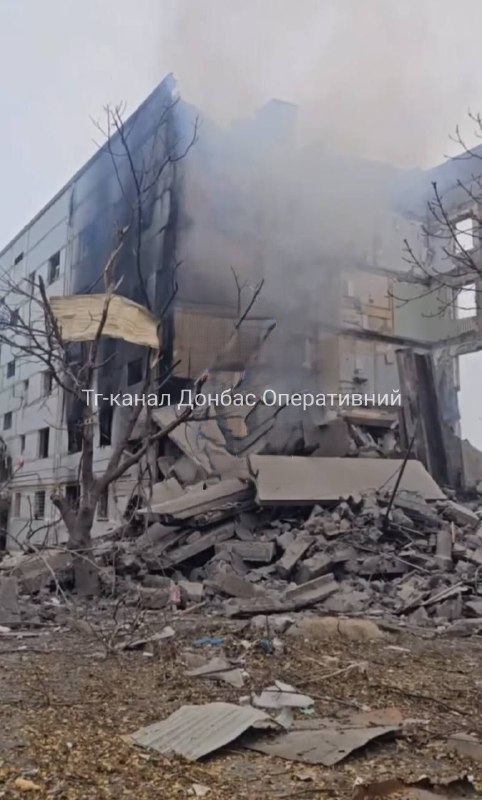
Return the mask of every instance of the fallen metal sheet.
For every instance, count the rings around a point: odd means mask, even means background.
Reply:
[[[249,749],[293,761],[331,766],[343,760],[353,752],[361,748],[374,739],[396,733],[400,726],[370,726],[366,727],[344,726],[338,722],[330,719],[314,719],[307,721],[295,722],[295,728],[283,733],[266,736],[254,735],[246,738],[243,742],[243,746]]]
[[[250,706],[239,706],[230,703],[216,702],[203,705],[191,705],[183,706],[166,719],[140,729],[126,738],[133,744],[152,749],[164,754],[176,754],[194,761],[232,742],[257,723],[269,720],[269,715]]]
[[[315,703],[312,698],[297,691],[293,686],[276,680],[274,685],[266,688],[259,696],[254,696],[252,700],[253,705],[257,707],[272,709],[293,708],[306,708],[311,706]]]
[[[163,516],[179,519],[186,519],[215,510],[221,510],[248,499],[252,496],[252,487],[238,479],[227,479],[203,489],[204,483],[185,492],[181,497],[158,504],[151,504],[149,508],[143,508],[139,510],[138,514],[146,514],[153,513]]]
[[[186,675],[192,677],[201,677],[209,679],[224,681],[232,686],[236,688],[242,688],[244,681],[242,670],[238,667],[232,665],[225,659],[221,657],[214,657],[208,662],[186,672]]]
[[[159,323],[147,309],[127,298],[119,295],[112,295],[109,302],[106,320],[102,331],[102,335],[153,348],[157,350],[163,342],[158,333]],[[59,296],[48,298],[54,316],[61,329],[63,340],[68,341],[90,341],[96,337],[105,309],[107,294],[102,294]]]
[[[257,489],[257,500],[260,505],[311,505],[321,502],[332,502],[354,495],[358,495],[379,490],[385,492],[393,489],[403,462],[398,459],[376,459],[253,455],[249,457],[250,471],[255,477]],[[399,490],[416,491],[426,499],[435,500],[445,498],[444,494],[420,462],[413,460],[408,460],[400,484]]]

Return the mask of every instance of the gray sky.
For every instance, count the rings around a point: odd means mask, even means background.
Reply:
[[[468,107],[482,111],[482,2],[476,0],[328,0],[47,0],[0,0],[0,33],[2,196],[0,222],[0,247],[4,245],[71,176],[94,150],[96,133],[90,117],[101,119],[104,104],[125,101],[132,111],[169,71],[177,75],[182,94],[220,122],[250,113],[273,95],[300,104],[300,136],[307,141],[316,139],[360,155],[411,165],[436,163],[455,151],[447,138],[458,122],[464,124]],[[482,423],[477,423],[482,446]]]
[[[475,0],[361,0],[81,0],[0,0],[0,60],[2,123],[0,133],[4,193],[0,219],[0,243],[8,241],[93,152],[95,132],[90,117],[101,118],[103,104],[125,101],[132,111],[167,72],[173,71],[179,79],[182,93],[220,121],[250,112],[272,96],[301,103],[301,136],[323,139],[359,153],[412,164],[440,160],[449,148],[447,135],[463,119],[468,105],[482,110],[482,51],[479,33],[482,28],[482,2]]]

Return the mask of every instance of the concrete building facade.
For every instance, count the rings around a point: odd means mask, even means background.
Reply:
[[[296,108],[273,100],[253,118],[225,131],[204,121],[193,144],[197,111],[178,99],[174,80],[169,76],[124,124],[134,164],[130,165],[118,131],[0,254],[0,269],[8,295],[8,282],[25,288],[24,306],[34,281],[41,275],[49,296],[101,291],[102,270],[121,227],[132,225],[118,263],[119,292],[161,315],[177,281],[180,289],[164,320],[167,359],[178,362],[169,389],[173,398],[204,368],[235,317],[238,298],[233,271],[248,289],[263,279],[266,287],[253,314],[255,321],[278,321],[259,374],[250,373],[245,379],[287,391],[313,390],[386,394],[399,388],[396,350],[408,346],[443,354],[450,344],[451,389],[457,389],[456,370],[452,359],[456,346],[479,348],[480,309],[475,309],[474,318],[458,318],[449,302],[443,315],[434,311],[441,296],[422,292],[421,277],[405,259],[404,240],[408,240],[416,255],[425,262],[434,247],[423,232],[425,216],[420,198],[410,209],[412,192],[427,197],[427,175],[405,173],[385,165],[348,160],[295,148]],[[6,342],[0,352],[0,429],[13,464],[8,525],[10,545],[33,535],[34,541],[63,539],[65,534],[50,500],[51,489],[59,486],[75,500],[80,455],[74,434],[77,411],[40,362],[19,356]],[[136,370],[141,348],[114,340],[104,340],[101,355],[108,365],[97,373],[100,392],[135,392],[141,382]],[[102,473],[123,415],[116,409],[97,420],[95,470]],[[128,475],[98,504],[98,531],[122,513],[132,476]],[[137,263],[128,239],[138,235],[142,244],[142,266]],[[141,181],[142,217],[133,226],[131,216]],[[232,372],[243,367],[233,363],[224,368]]]

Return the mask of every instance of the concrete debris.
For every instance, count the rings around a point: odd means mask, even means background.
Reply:
[[[136,599],[141,608],[155,610],[166,608],[172,603],[172,587],[170,586],[166,588],[147,588],[142,586],[138,588],[138,596]]]
[[[204,797],[210,792],[210,788],[204,784],[194,783],[191,788],[192,789],[188,792],[196,797]]]
[[[242,688],[244,681],[243,671],[238,667],[231,665],[227,660],[222,657],[216,657],[205,663],[203,658],[200,665],[187,671],[186,675],[192,677],[201,677],[214,680],[223,681],[236,688]],[[192,663],[197,660],[197,656],[192,656],[187,660]]]
[[[14,556],[11,561],[5,559],[0,565],[1,569],[9,570],[10,574],[17,579],[20,592],[31,594],[57,582],[62,585],[68,582],[72,576],[72,555],[66,551],[45,549],[36,554]]]
[[[301,534],[288,545],[282,558],[277,562],[276,567],[278,572],[282,577],[287,578],[303,556],[307,551],[312,543],[311,537],[305,534]]]
[[[469,757],[478,762],[482,762],[482,742],[475,735],[468,733],[459,733],[451,736],[448,741],[448,748],[460,754],[460,755]]]
[[[352,621],[356,626],[362,617],[373,625],[381,619],[400,628],[431,628],[463,635],[480,632],[476,620],[482,617],[482,568],[481,498],[464,503],[447,498],[419,462],[410,459],[393,499],[391,495],[402,461],[394,458],[340,458],[249,455],[251,478],[231,477],[233,471],[213,468],[214,450],[221,466],[221,450],[236,459],[227,449],[228,436],[214,418],[190,420],[170,434],[167,454],[161,457],[163,480],[153,484],[149,505],[134,512],[129,523],[94,541],[94,555],[102,573],[102,592],[110,597],[127,596],[127,602],[153,613],[166,608],[181,610],[202,604],[209,614],[244,618],[264,616],[267,640],[271,641],[270,618],[308,609],[327,620],[323,636],[338,635]],[[48,549],[33,553],[7,556],[0,563],[0,575],[17,579],[20,602],[20,618],[24,622],[23,595],[40,596],[32,618],[38,619],[42,598],[61,587],[66,592],[72,585],[72,557],[67,550]],[[197,482],[193,486],[172,471],[181,459],[191,464]],[[161,427],[172,422],[174,410],[155,409],[150,422]],[[373,447],[373,437],[360,426],[354,435],[364,448]],[[57,614],[51,607],[41,612],[51,620]]]
[[[358,458],[332,458],[269,456],[252,455],[249,459],[250,468],[255,478],[257,489],[257,499],[260,506],[275,504],[308,505],[324,502],[335,502],[342,498],[348,498],[356,494],[372,492],[376,488],[383,488],[388,491],[393,490],[400,466],[400,461],[393,459],[362,460]],[[401,478],[400,489],[417,492],[425,499],[435,500],[444,499],[443,493],[419,461],[409,460]]]
[[[468,526],[475,529],[479,524],[480,520],[476,514],[464,505],[450,501],[448,501],[444,506],[444,516],[448,519],[453,521],[460,526]]]
[[[384,635],[378,626],[373,621],[364,619],[343,619],[336,617],[305,617],[297,622],[289,631],[290,635],[305,637],[311,640],[321,640],[337,638],[344,638],[355,641],[366,641],[383,639]]]
[[[268,564],[273,560],[275,553],[275,546],[274,542],[251,541],[229,541],[215,547],[216,552],[233,552],[240,556],[243,561],[255,563]]]
[[[255,707],[279,710],[286,707],[291,708],[308,708],[314,704],[314,700],[310,697],[301,693],[292,686],[276,680],[274,685],[266,688],[261,694],[252,698],[252,703]]]
[[[206,582],[207,586],[215,591],[228,596],[248,599],[253,598],[261,594],[262,590],[255,584],[241,578],[228,568],[224,569],[220,568]]]
[[[158,504],[154,504],[139,510],[139,514],[151,515],[156,514],[161,518],[177,520],[184,520],[205,514],[214,515],[215,511],[220,514],[224,511],[228,515],[231,508],[236,513],[238,503],[244,500],[250,501],[252,494],[252,488],[246,483],[237,479],[228,479],[207,487],[204,483],[194,486],[180,497]]]
[[[338,591],[338,585],[334,579],[333,573],[328,573],[305,583],[295,588],[287,590],[283,596],[286,603],[294,608],[305,608],[321,602],[334,592]]]

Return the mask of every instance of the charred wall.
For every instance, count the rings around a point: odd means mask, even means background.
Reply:
[[[73,185],[70,216],[72,277],[70,291],[74,293],[98,293],[104,291],[103,270],[111,253],[118,244],[123,230],[123,244],[116,261],[115,275],[119,293],[149,308],[154,314],[159,315],[171,296],[176,262],[179,172],[175,161],[184,146],[178,120],[179,112],[174,80],[169,75],[137,111],[124,122],[121,135],[118,131],[107,141]],[[145,349],[119,340],[103,339],[100,360],[104,365],[98,372],[98,391],[104,393],[135,389],[137,385],[128,385],[126,366],[128,362],[145,358]],[[79,410],[69,406],[66,418],[71,421],[79,414]],[[169,351],[172,337],[167,323],[165,337]]]

